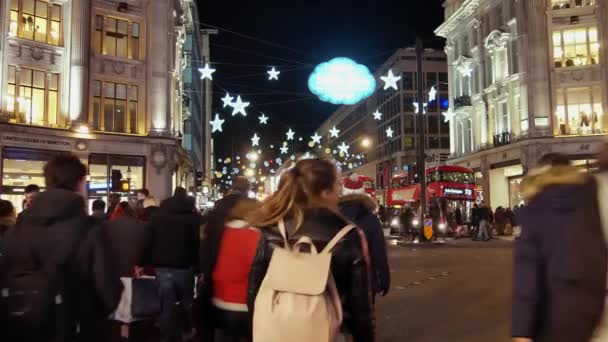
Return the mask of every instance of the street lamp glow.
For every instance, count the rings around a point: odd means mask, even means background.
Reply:
[[[247,159],[254,162],[258,160],[259,156],[257,152],[253,151],[255,152],[251,152],[246,155]]]
[[[364,148],[369,148],[371,145],[371,140],[367,137],[362,140],[361,145]]]
[[[249,177],[253,177],[255,173],[255,171],[251,169],[247,169],[245,172],[245,176]]]

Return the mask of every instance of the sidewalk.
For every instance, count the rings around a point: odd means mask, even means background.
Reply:
[[[439,238],[436,240],[421,243],[416,241],[406,240],[401,236],[393,235],[387,235],[386,238],[387,243],[392,246],[411,247],[428,247],[432,246],[434,247],[456,245],[462,242],[482,243],[482,241],[475,241],[468,237],[463,237],[457,238],[451,237]],[[515,240],[513,236],[494,236],[490,242],[497,241],[514,242]]]

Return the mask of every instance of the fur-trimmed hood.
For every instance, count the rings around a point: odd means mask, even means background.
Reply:
[[[353,205],[359,205],[372,212],[373,214],[377,208],[377,204],[374,199],[370,196],[366,194],[348,194],[340,198],[340,206]]]
[[[585,183],[588,176],[579,169],[573,166],[546,166],[533,171],[526,176],[522,182],[522,193],[526,201],[529,201],[533,199],[549,187],[561,185],[562,186],[566,186],[581,185]]]

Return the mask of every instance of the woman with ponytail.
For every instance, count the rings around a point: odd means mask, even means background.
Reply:
[[[278,191],[265,200],[259,209],[252,213],[248,219],[252,225],[261,229],[262,234],[253,263],[249,278],[249,288],[248,299],[249,311],[253,312],[255,298],[265,276],[274,247],[284,247],[284,242],[278,227],[279,221],[284,220],[289,243],[295,243],[303,236],[310,237],[317,250],[322,250],[335,235],[349,223],[339,212],[338,207],[341,189],[335,165],[328,160],[314,159],[306,159],[300,161],[282,176]],[[333,250],[331,269],[342,303],[344,315],[342,330],[356,342],[367,342],[374,341],[374,318],[371,300],[371,290],[368,276],[367,247],[364,235],[360,230],[352,230]]]

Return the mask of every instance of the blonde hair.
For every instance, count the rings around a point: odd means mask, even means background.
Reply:
[[[296,230],[302,223],[304,218],[303,213],[304,209],[320,206],[318,200],[322,192],[326,190],[330,190],[335,186],[337,179],[337,171],[335,166],[331,161],[320,159],[306,159],[300,161],[290,170],[285,173],[281,178],[278,191],[273,194],[264,201],[258,210],[252,213],[248,219],[253,226],[260,227],[267,227],[276,224],[282,219],[288,217],[296,219]]]

